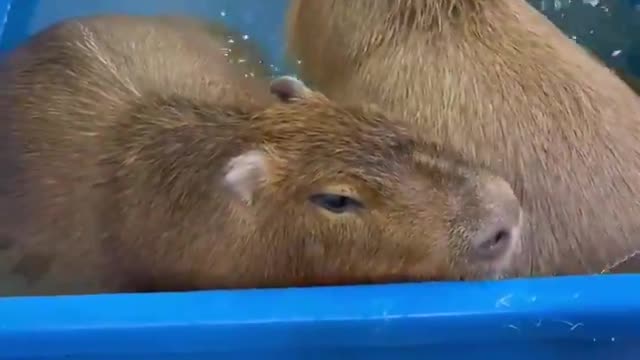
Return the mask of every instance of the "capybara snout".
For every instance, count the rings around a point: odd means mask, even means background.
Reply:
[[[479,211],[475,214],[469,214],[465,216],[476,221],[475,225],[468,225],[471,230],[469,239],[470,257],[478,261],[494,262],[498,264],[504,264],[509,262],[511,257],[516,250],[520,249],[521,241],[521,231],[523,215],[519,202],[509,184],[503,179],[493,176],[485,176],[478,181],[478,186],[476,190],[477,204]],[[474,206],[469,206],[463,212],[475,212]]]

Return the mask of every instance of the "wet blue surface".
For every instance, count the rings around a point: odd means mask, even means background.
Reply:
[[[640,359],[640,276],[618,275],[493,282],[418,284],[301,289],[86,296],[0,299],[0,359],[274,359],[520,359]],[[282,23],[287,0],[14,0],[7,17],[8,0],[0,0],[0,51],[9,50],[36,31],[67,17],[103,13],[164,14],[177,13],[222,21],[258,42],[277,73],[283,63]],[[589,1],[531,0],[570,35],[595,52],[608,64],[630,73],[640,74],[640,49],[639,0]]]

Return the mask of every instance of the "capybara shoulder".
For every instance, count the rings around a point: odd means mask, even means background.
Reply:
[[[5,65],[6,82],[1,82],[5,113],[20,165],[20,179],[7,190],[27,216],[7,227],[7,234],[19,244],[10,246],[5,268],[24,279],[25,287],[7,293],[56,293],[175,290],[358,283],[429,279],[490,278],[504,274],[519,247],[521,216],[520,205],[508,183],[480,167],[470,165],[440,145],[417,142],[408,129],[373,106],[335,103],[291,77],[245,82],[230,63],[220,60],[218,41],[195,26],[151,18],[118,16],[74,19],[43,31],[17,51]]]
[[[637,95],[609,69],[568,38],[548,20],[523,0],[416,0],[386,1],[294,0],[289,11],[289,48],[293,56],[301,61],[300,69],[303,80],[308,81],[333,100],[373,102],[409,123],[423,139],[437,139],[473,163],[485,165],[508,180],[521,201],[528,220],[524,231],[521,275],[543,275],[599,272],[640,247],[640,241],[636,234],[640,228],[640,144],[640,101]]]

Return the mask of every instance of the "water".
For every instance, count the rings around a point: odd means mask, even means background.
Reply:
[[[279,74],[287,72],[285,63],[283,21],[288,0],[13,0],[5,31],[0,40],[0,51],[11,49],[31,34],[67,17],[106,13],[157,14],[177,14],[195,16],[211,21],[220,21],[247,36],[258,44],[266,62],[271,65],[274,73]],[[609,66],[617,70],[632,82],[637,81],[640,90],[640,0],[527,0],[545,14],[569,36],[592,51]],[[0,9],[4,1],[0,0]]]
[[[640,92],[640,0],[527,0],[541,11],[571,38],[591,51],[596,55],[606,64],[614,69],[636,88]]]

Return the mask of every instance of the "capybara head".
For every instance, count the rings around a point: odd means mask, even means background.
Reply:
[[[338,106],[293,78],[282,77],[272,82],[272,92],[285,102],[270,108],[251,119],[253,130],[264,142],[230,161],[225,180],[253,209],[260,234],[270,239],[287,238],[292,249],[298,248],[299,254],[292,269],[300,269],[300,278],[313,283],[374,282],[389,280],[475,278],[495,275],[506,265],[513,251],[518,247],[521,216],[519,203],[507,182],[469,165],[435,145],[420,145],[401,127],[373,107]]]
[[[224,267],[233,270],[231,286],[282,286],[455,279],[492,278],[500,274],[519,245],[521,214],[519,203],[507,182],[480,169],[469,166],[436,145],[420,145],[399,125],[372,107],[337,105],[293,78],[282,77],[272,81],[271,90],[282,101],[250,117],[243,132],[242,149],[228,159],[219,181],[228,194],[224,228],[233,229],[220,240],[228,251],[214,260],[201,245],[181,252],[194,268],[201,269]],[[220,287],[219,282],[206,285]],[[205,283],[212,280],[204,274]]]

